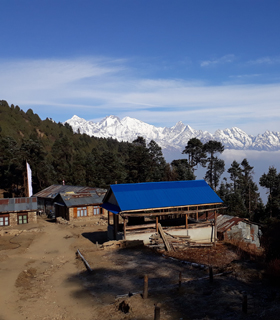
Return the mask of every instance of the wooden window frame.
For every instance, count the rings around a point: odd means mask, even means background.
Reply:
[[[96,215],[100,215],[100,206],[93,206],[93,215],[95,216]]]
[[[17,224],[19,225],[28,224],[28,213],[19,213],[17,216]],[[22,223],[19,223],[20,217],[24,218],[22,217],[26,216],[26,220],[25,224],[24,221],[23,223],[24,219],[22,219]]]
[[[3,227],[11,225],[10,224],[10,216],[8,215],[2,215],[1,214],[0,219],[3,218],[3,225],[0,225],[0,227]],[[5,219],[8,218],[8,224],[5,224]]]
[[[77,207],[77,218],[86,217],[88,216],[87,207]]]

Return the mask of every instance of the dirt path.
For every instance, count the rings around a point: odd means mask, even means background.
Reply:
[[[157,254],[146,248],[141,247],[116,250],[102,250],[95,245],[96,241],[102,242],[106,237],[106,226],[97,220],[91,225],[65,225],[52,223],[39,219],[36,232],[27,232],[15,237],[0,237],[0,320],[21,320],[25,319],[48,320],[62,319],[73,320],[154,320],[154,304],[161,303],[161,320],[183,320],[198,319],[202,320],[271,319],[279,319],[280,301],[280,290],[266,285],[259,279],[260,271],[250,262],[245,263],[240,261],[231,264],[234,273],[229,276],[215,278],[214,282],[210,283],[205,269],[190,266],[172,258]],[[93,269],[90,275],[83,264],[75,255],[77,248],[81,250]],[[149,274],[149,298],[144,300],[139,292],[143,292],[143,274]],[[243,314],[241,308],[243,291],[248,293],[248,314]],[[196,249],[196,256],[188,256],[197,259],[208,259],[209,253]],[[124,300],[129,306],[129,313],[119,310],[119,306]],[[178,276],[180,271],[186,281],[178,290]],[[216,251],[212,258],[218,255],[233,255],[230,251]],[[120,294],[125,296],[116,299]]]
[[[75,256],[75,248],[74,244],[76,239],[68,228],[63,228],[63,226],[41,220],[39,224],[43,231],[35,235],[19,235],[16,240],[20,243],[26,241],[26,237],[33,237],[34,240],[31,245],[22,252],[24,248],[18,248],[13,251],[2,252],[2,259],[0,273],[0,285],[1,289],[0,298],[0,320],[19,319],[87,319],[92,309],[91,303],[92,297],[82,286],[80,281],[70,281],[76,278],[77,270]]]

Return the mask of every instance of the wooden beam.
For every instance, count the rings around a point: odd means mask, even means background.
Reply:
[[[158,234],[158,215],[156,218],[156,231]]]
[[[214,232],[214,246],[216,246],[217,234],[217,213],[215,209],[214,216],[214,229],[215,227]]]
[[[195,207],[196,209],[197,207],[212,206],[220,205],[223,203],[204,203],[206,204],[196,205],[187,205],[172,207],[166,207],[162,208],[162,207],[157,208],[153,208],[153,211],[160,210],[174,209],[181,208],[191,208]],[[145,211],[149,211],[152,209],[135,209],[137,210],[122,211],[122,215],[123,214],[130,212],[138,212]],[[196,210],[192,211],[195,212]],[[215,209],[214,207],[213,209]]]
[[[152,228],[156,228],[156,224],[154,223],[150,224],[145,224],[139,225],[127,226],[126,229],[127,231],[131,230],[140,229]]]
[[[114,228],[114,237],[116,241],[117,239],[117,215],[115,214],[113,214]]]
[[[132,211],[128,212],[121,212],[121,216],[125,217],[129,217],[131,216],[136,217],[155,216],[161,216],[168,215],[177,214],[177,211],[161,212],[155,212],[152,210],[149,211],[141,212]],[[211,211],[218,210],[227,209],[227,207],[219,207],[217,208],[210,208],[198,210],[199,211],[193,210],[184,210],[180,211],[180,214],[186,214],[199,213],[203,213]]]
[[[124,240],[126,240],[126,223],[127,219],[123,219],[123,226]]]
[[[185,226],[187,230],[188,228],[188,214],[186,214],[185,219]]]

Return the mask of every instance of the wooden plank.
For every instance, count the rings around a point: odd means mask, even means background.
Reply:
[[[169,251],[175,251],[172,245],[172,244],[169,243],[167,239],[160,223],[158,225],[159,229],[159,233],[161,236],[164,242],[165,246],[168,252]]]

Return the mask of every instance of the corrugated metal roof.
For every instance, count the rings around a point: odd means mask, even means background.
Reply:
[[[245,222],[246,223],[251,223],[246,219],[234,216],[227,215],[217,214],[217,231],[222,233],[226,232],[229,229],[236,225],[241,221]],[[208,218],[209,220],[214,219],[214,213],[212,212],[208,214]],[[200,218],[200,220],[202,220],[206,219],[206,214],[203,214]]]
[[[101,204],[104,197],[104,194],[99,196],[97,193],[93,193],[73,194],[69,194],[65,193],[60,195],[63,201],[67,207],[82,206],[88,205]]]
[[[35,198],[26,197],[22,198],[8,198],[0,199],[0,213],[8,212],[27,211],[32,211],[37,210],[37,199]]]
[[[157,182],[140,183],[130,184],[119,184],[111,185],[110,189],[114,194],[119,206],[119,211],[126,211],[143,209],[158,208],[183,206],[208,204],[215,203],[221,203],[223,202],[212,189],[204,180],[190,180],[188,181],[179,181]],[[110,192],[108,192],[104,200],[104,204],[107,203]]]
[[[97,193],[101,195],[106,193],[107,190],[105,189],[96,188],[81,186],[61,185],[51,185],[45,189],[33,195],[33,197],[45,198],[54,199],[58,194],[63,193],[71,192],[76,193]]]

